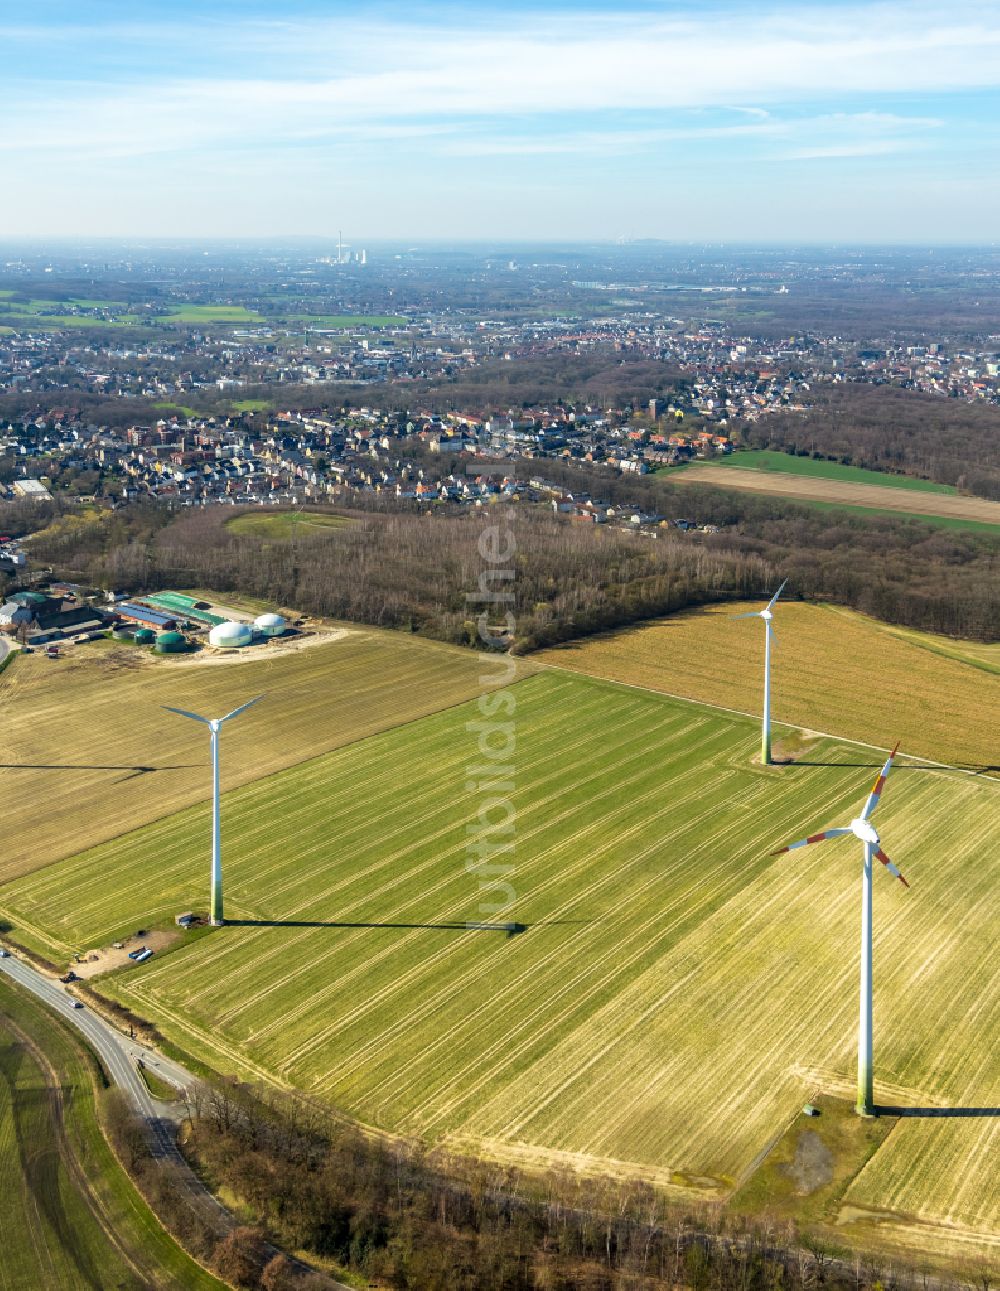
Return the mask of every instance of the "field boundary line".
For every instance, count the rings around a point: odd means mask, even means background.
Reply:
[[[605,677],[562,665],[546,663],[540,667],[560,672],[569,672],[596,682],[640,691],[715,711],[760,721],[760,715],[708,702],[642,685]],[[873,744],[779,719],[775,719],[774,725],[880,753],[889,753],[888,747]],[[982,783],[997,786],[998,782],[976,770],[938,761],[919,754],[910,754],[901,749],[899,756],[913,759],[927,764],[929,768],[956,772],[974,778]]]
[[[466,697],[425,713],[413,716],[351,739],[318,753],[313,753],[299,760],[266,772],[262,775],[246,780],[223,791],[223,799],[229,794],[312,762],[391,732],[400,730],[412,724],[478,701],[478,691]],[[180,814],[210,804],[211,793],[186,805],[169,809],[161,815],[142,821],[120,833],[83,849],[61,855],[38,866],[0,881],[0,894],[6,888],[22,879],[39,875],[52,868],[98,848],[103,847],[126,835],[147,829]],[[535,663],[531,672],[508,685],[516,686],[542,672],[545,666]],[[489,689],[507,689],[496,682],[486,682]],[[9,913],[0,906],[0,913]]]

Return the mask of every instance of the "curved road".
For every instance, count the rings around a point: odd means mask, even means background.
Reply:
[[[100,1015],[87,1007],[75,1008],[73,996],[60,985],[25,961],[12,955],[0,959],[0,970],[20,986],[30,991],[63,1018],[77,1027],[98,1055],[113,1083],[120,1088],[148,1126],[151,1134],[153,1156],[160,1164],[171,1166],[191,1205],[220,1237],[229,1232],[238,1222],[198,1178],[176,1146],[176,1109],[153,1098],[137,1068],[139,1059],[155,1074],[179,1090],[196,1083],[196,1078],[179,1064],[123,1035]],[[302,1271],[314,1272],[312,1266],[288,1256]],[[350,1290],[331,1279],[330,1287]],[[279,1248],[268,1246],[273,1254]]]
[[[122,1035],[99,1015],[86,1007],[74,1008],[72,996],[58,984],[26,962],[12,955],[0,959],[0,969],[17,984],[30,991],[80,1031],[98,1055],[112,1082],[122,1090],[134,1108],[147,1123],[151,1132],[154,1157],[177,1167],[184,1186],[191,1199],[221,1233],[228,1231],[233,1222],[229,1214],[191,1170],[175,1143],[176,1110],[153,1099],[136,1065],[139,1058],[156,1074],[180,1090],[193,1083],[195,1078],[183,1068]]]

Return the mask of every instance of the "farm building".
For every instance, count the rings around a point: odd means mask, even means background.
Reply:
[[[172,629],[176,627],[176,620],[174,616],[133,602],[123,602],[116,607],[116,613],[123,618],[141,626],[161,630]]]
[[[212,646],[221,649],[236,649],[251,645],[253,638],[253,633],[251,627],[245,623],[230,621],[213,627],[209,635],[209,641]]]
[[[67,632],[77,632],[86,628],[101,628],[105,624],[102,613],[90,606],[37,592],[19,592],[12,595],[7,603],[0,607],[0,631],[15,633],[25,632],[30,643],[39,643],[60,637]]]
[[[183,617],[194,622],[211,628],[226,622],[225,618],[200,608],[200,604],[194,598],[179,593],[165,592],[148,595],[142,598],[142,603],[162,612],[174,614],[178,618]]]

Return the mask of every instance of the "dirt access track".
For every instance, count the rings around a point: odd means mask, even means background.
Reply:
[[[740,468],[713,465],[688,467],[669,475],[670,482],[704,484],[796,499],[891,511],[989,523],[1000,526],[1000,502],[973,497],[806,477],[772,471],[758,472]]]

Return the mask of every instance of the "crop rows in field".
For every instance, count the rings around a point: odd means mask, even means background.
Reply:
[[[161,709],[164,704],[215,716],[262,692],[266,701],[226,729],[223,745],[223,784],[231,786],[469,697],[479,690],[480,661],[470,652],[369,630],[351,631],[334,642],[270,658],[203,665],[175,658],[150,658],[127,646],[105,650],[82,646],[73,657],[54,662],[37,655],[20,658],[0,676],[0,708],[5,722],[0,787],[5,833],[16,845],[0,859],[0,880],[28,871],[209,796],[208,742],[200,728]]]
[[[775,450],[739,451],[732,455],[697,463],[698,467],[724,465],[728,471],[739,469],[759,472],[784,474],[812,479],[834,480],[849,484],[865,484],[920,492],[956,495],[956,487],[906,475],[897,475],[826,460],[798,456]]]
[[[813,477],[769,471],[744,470],[725,465],[698,465],[683,468],[670,478],[685,485],[707,484],[716,487],[772,495],[790,499],[859,506],[878,512],[898,513],[918,517],[922,515],[1000,526],[1000,503],[977,497],[909,489],[829,478]]]
[[[962,643],[941,642],[940,652],[932,647],[936,638],[888,629],[863,616],[830,607],[788,601],[777,606],[774,622],[777,644],[772,656],[772,698],[774,719],[888,748],[900,739],[904,752],[952,764],[991,769],[996,761],[996,714],[1000,709],[1000,676],[977,664],[990,647],[961,658]],[[758,619],[732,620],[731,615],[761,608],[758,604],[730,603],[687,611],[659,621],[554,648],[533,656],[539,662],[753,713],[762,708],[763,670],[763,625]]]
[[[227,916],[242,922],[108,982],[106,987],[214,1066],[299,1087],[382,1127],[537,1160],[539,1154],[729,1186],[815,1087],[851,1088],[855,1058],[859,863],[850,839],[771,860],[772,848],[807,831],[851,819],[869,789],[879,758],[831,741],[820,741],[812,765],[753,769],[754,723],[552,670],[516,685],[515,904],[498,918],[518,920],[523,933],[466,929],[465,920],[482,920],[476,876],[466,871],[466,829],[478,801],[464,786],[476,746],[465,725],[475,706],[441,712],[228,793],[225,804]],[[876,1097],[919,1104],[997,1104],[1000,1032],[991,926],[998,865],[988,852],[997,802],[995,785],[905,764],[893,773],[878,822],[887,848],[913,883],[912,890],[876,876]],[[96,944],[156,913],[196,905],[204,884],[208,815],[192,809],[6,887],[0,897],[7,918],[32,922],[57,945]],[[918,1190],[923,1211],[980,1229],[1000,1221],[985,1120],[935,1122]],[[912,1173],[892,1155],[923,1122],[898,1126],[856,1185],[882,1194],[882,1205],[915,1212]],[[155,910],[148,897],[151,857],[157,877]]]

